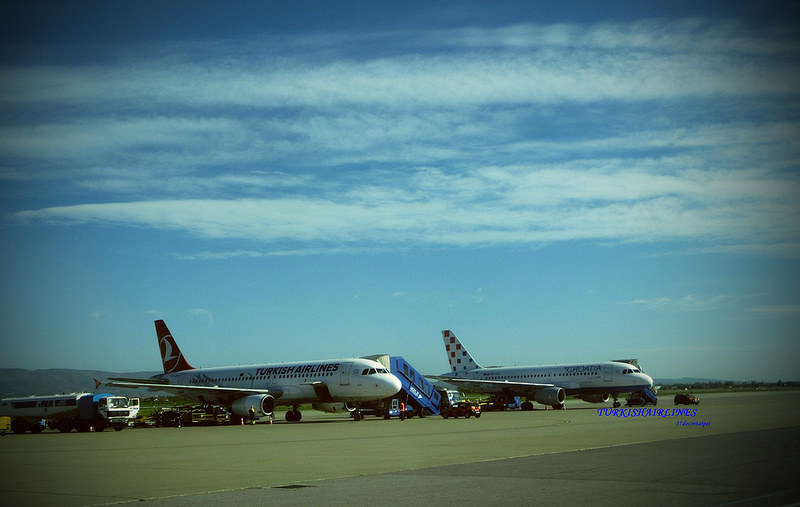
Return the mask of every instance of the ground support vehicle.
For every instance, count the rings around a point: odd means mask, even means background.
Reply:
[[[404,413],[400,415],[398,407],[397,415],[403,418],[417,416],[421,417],[438,414],[441,395],[426,378],[401,356],[390,356],[388,370],[401,381],[401,391],[396,395],[398,400],[402,401],[406,408]],[[395,415],[391,412],[393,405],[389,407],[389,416]]]
[[[482,411],[501,411],[513,409],[521,409],[523,403],[520,397],[516,396],[508,398],[498,397],[493,397],[486,403],[481,403],[481,407]]]
[[[153,414],[152,418],[156,427],[206,426],[223,425],[231,424],[231,416],[223,407],[208,405],[205,406],[200,405],[196,406],[165,407],[158,410]],[[237,423],[241,418],[236,417]]]
[[[479,418],[481,414],[481,408],[479,404],[466,401],[458,402],[454,405],[440,409],[440,415],[446,419],[450,417],[457,418],[462,416],[469,419],[472,416]]]
[[[128,425],[128,421],[138,413],[138,399],[130,400],[126,397],[109,394],[74,393],[48,396],[34,396],[23,398],[7,398],[0,400],[0,416],[11,417],[10,427],[16,434],[28,431],[39,434],[46,426],[67,433],[73,429],[80,431],[102,431],[109,426],[118,431]],[[128,405],[129,401],[135,401],[135,410],[131,410]]]
[[[674,404],[677,405],[681,404],[686,405],[695,404],[699,404],[700,400],[695,396],[689,393],[680,393],[674,396]]]
[[[390,400],[390,404],[384,415],[384,419],[389,419],[392,417],[397,417],[401,420],[414,417],[416,411],[420,417],[424,417],[424,413],[421,409],[418,411],[409,403],[401,403],[399,399],[394,398]]]

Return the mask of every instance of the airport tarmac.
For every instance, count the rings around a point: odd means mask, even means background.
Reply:
[[[670,396],[648,411],[613,412],[608,404],[596,405],[570,399],[566,411],[542,410],[485,413],[480,419],[443,419],[439,417],[401,421],[370,418],[357,423],[345,417],[306,411],[302,423],[259,424],[246,426],[127,429],[121,432],[7,435],[0,440],[0,496],[7,505],[89,505],[146,501],[152,505],[271,504],[394,504],[401,500],[427,504],[581,504],[608,505],[624,503],[702,505],[784,505],[800,501],[800,433],[800,391],[703,394],[700,404],[677,416]]]

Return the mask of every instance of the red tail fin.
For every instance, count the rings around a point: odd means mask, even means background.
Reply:
[[[162,319],[155,321],[156,331],[163,365],[164,373],[172,373],[181,371],[194,369],[185,359],[165,323]]]

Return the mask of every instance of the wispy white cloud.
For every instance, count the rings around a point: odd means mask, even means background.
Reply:
[[[672,298],[664,296],[652,298],[637,298],[625,304],[656,310],[672,312],[698,312],[716,310],[720,309],[724,304],[732,299],[732,296],[720,295],[708,297],[699,297],[690,294],[679,298]]]
[[[20,122],[4,122],[0,132],[0,182],[64,185],[81,196],[73,206],[58,200],[10,213],[14,220],[77,224],[103,223],[173,230],[200,237],[245,239],[272,244],[264,251],[248,248],[184,255],[205,260],[406,244],[442,246],[529,244],[576,240],[627,242],[685,241],[710,250],[799,252],[800,182],[795,174],[797,123],[786,119],[684,122],[663,112],[651,118],[653,103],[707,102],[795,96],[799,73],[792,57],[798,48],[795,40],[752,32],[739,25],[694,19],[675,22],[652,20],[629,24],[535,25],[401,33],[322,34],[305,40],[258,39],[163,48],[106,66],[8,67],[0,84],[0,106],[38,111]],[[372,54],[363,43],[356,54],[341,42],[385,37],[396,41],[398,51]],[[638,120],[616,127],[618,108],[629,108]],[[581,124],[574,125],[560,107],[582,107]],[[326,50],[326,37],[339,41],[336,52]]]
[[[323,196],[304,194],[305,187],[296,196],[252,199],[183,199],[89,204],[24,211],[13,214],[17,220],[65,223],[109,223],[177,230],[202,237],[247,239],[265,242],[292,241],[362,245],[366,243],[391,244],[410,242],[415,244],[466,245],[551,242],[569,240],[595,240],[647,242],[680,240],[723,245],[779,245],[784,238],[796,236],[795,223],[779,220],[786,217],[800,218],[800,211],[794,199],[800,189],[793,177],[765,176],[756,171],[688,171],[672,175],[653,174],[642,170],[593,170],[502,168],[495,167],[462,175],[424,169],[406,175],[405,187],[392,180],[384,184],[366,174],[361,185],[324,192]],[[218,255],[253,256],[262,254],[246,250],[219,254],[204,254],[208,259]],[[304,182],[317,190],[312,179]]]
[[[369,47],[359,47],[361,56],[325,54],[321,61],[311,52],[291,58],[279,57],[301,41],[268,39],[254,40],[248,45],[218,43],[194,46],[179,45],[170,56],[154,55],[143,61],[125,62],[125,66],[31,67],[7,69],[0,95],[7,104],[34,102],[91,103],[142,100],[154,105],[275,107],[362,104],[405,107],[416,104],[457,105],[496,103],[544,103],[570,101],[663,99],[667,97],[730,94],[793,93],[799,72],[792,62],[772,57],[798,50],[794,39],[765,38],[734,24],[713,24],[698,20],[675,23],[652,21],[623,25],[523,25],[492,29],[465,29],[437,32],[392,34],[421,42],[393,56],[369,55]]]
[[[195,308],[188,310],[188,314],[195,316],[203,316],[207,318],[209,324],[213,325],[213,318],[212,313],[208,309],[202,308]]]

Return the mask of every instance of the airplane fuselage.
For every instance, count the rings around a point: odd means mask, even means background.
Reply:
[[[610,394],[632,392],[651,386],[653,382],[651,378],[630,364],[617,362],[599,362],[597,363],[580,363],[576,364],[511,367],[489,367],[457,372],[449,372],[443,375],[462,379],[550,384],[564,388],[567,395],[595,394],[605,393]],[[496,386],[496,393],[509,391],[500,384],[491,384]]]
[[[153,380],[167,380],[170,384],[203,387],[221,388],[219,394],[185,392],[187,396],[205,402],[229,403],[230,395],[225,389],[268,391],[274,396],[276,405],[295,405],[320,401],[369,401],[391,396],[399,390],[399,381],[380,364],[372,360],[352,358],[288,363],[271,363],[232,367],[204,368],[155,375]]]

